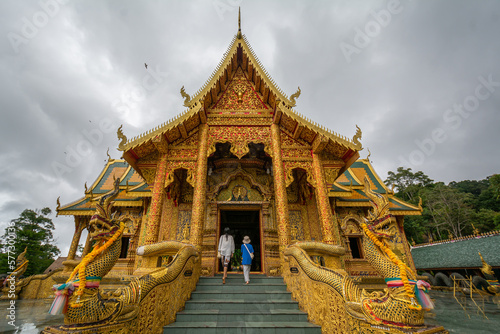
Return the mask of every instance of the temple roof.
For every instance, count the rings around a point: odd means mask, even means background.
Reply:
[[[95,202],[99,200],[102,196],[112,191],[114,179],[120,178],[120,192],[115,200],[115,206],[143,206],[142,197],[151,197],[151,190],[142,178],[126,161],[119,159],[109,159],[98,177],[89,189],[85,183],[85,188],[84,197],[70,203],[61,206],[58,201],[58,206],[56,209],[58,215],[92,215],[95,210]]]
[[[136,161],[141,158],[156,151],[160,151],[159,144],[166,145],[183,141],[196,132],[200,124],[206,123],[209,111],[218,111],[220,98],[227,90],[238,71],[243,74],[252,87],[251,89],[262,103],[261,109],[272,117],[269,124],[273,122],[277,124],[292,137],[309,145],[320,142],[327,152],[334,153],[348,165],[359,157],[358,151],[362,149],[360,141],[361,133],[359,127],[353,139],[342,136],[314,122],[292,109],[296,104],[296,99],[300,94],[300,89],[289,97],[281,90],[265,69],[255,54],[246,37],[238,31],[212,74],[206,82],[191,98],[182,87],[181,93],[185,99],[184,104],[187,109],[172,119],[134,138],[127,140],[120,127],[118,135],[121,140],[118,149],[124,151],[123,158],[136,169]]]
[[[498,233],[465,237],[465,238],[423,245],[412,247],[411,252],[416,268],[420,270],[454,269],[465,268],[482,268],[482,263],[478,252],[480,252],[487,263],[494,267],[500,267],[500,252],[497,250],[500,243],[500,234]]]
[[[329,191],[329,197],[333,197],[337,198],[336,205],[342,207],[371,207],[368,196],[364,193],[364,180],[366,176],[370,181],[372,190],[378,193],[387,195],[390,203],[390,212],[394,215],[420,215],[422,210],[420,207],[407,203],[400,199],[395,197],[393,192],[388,188],[374,170],[368,159],[359,159],[352,164],[343,174],[341,174],[333,184],[327,184]]]

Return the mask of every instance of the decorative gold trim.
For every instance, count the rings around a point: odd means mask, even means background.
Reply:
[[[189,93],[188,95],[185,91],[185,89],[183,85],[180,90],[181,96],[185,99],[184,101],[184,105],[185,107],[189,107],[189,103],[191,99]]]
[[[300,96],[301,92],[300,87],[298,87],[298,89],[295,93],[290,96],[291,106],[291,107],[295,107],[296,105],[296,99]]]
[[[362,146],[359,140],[362,137],[357,137],[357,142],[339,134],[311,120],[303,115],[292,109],[285,106],[284,103],[279,103],[278,107],[280,111],[310,130],[317,132],[325,136],[333,141],[338,143],[350,149],[357,151],[361,150]]]
[[[174,128],[196,114],[197,112],[201,110],[201,104],[197,103],[191,107],[191,109],[186,110],[168,121],[163,123],[152,129],[131,139],[125,143],[120,143],[119,150],[122,151],[127,151],[136,147],[143,143],[147,142],[158,135],[163,134]],[[193,133],[189,132],[188,137]],[[186,140],[183,137],[182,140]]]

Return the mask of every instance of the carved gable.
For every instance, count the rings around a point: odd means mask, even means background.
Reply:
[[[247,110],[268,109],[268,107],[263,103],[261,99],[255,91],[252,84],[250,82],[246,77],[241,67],[239,67],[226,89],[216,103],[213,109],[232,110]]]

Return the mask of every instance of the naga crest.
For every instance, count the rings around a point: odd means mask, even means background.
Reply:
[[[368,212],[367,223],[369,229],[376,234],[381,237],[388,238],[393,238],[395,230],[393,231],[395,220],[393,216],[389,212],[389,206],[390,204],[386,196],[383,195],[376,192],[371,189],[371,184],[368,178],[365,175],[364,184],[364,192],[369,199],[373,209]]]
[[[124,125],[120,125],[120,126],[117,131],[117,136],[119,140],[121,140],[118,146],[118,149],[122,151],[125,150],[125,145],[127,141],[127,137],[123,134],[122,127]]]
[[[28,261],[26,257],[27,251],[27,246],[24,251],[22,253],[21,252],[17,258],[17,262],[16,260],[17,266],[23,265],[22,264],[26,261]]]
[[[116,198],[119,192],[119,186],[120,180],[119,178],[114,181],[114,188],[112,192],[102,197],[96,205],[96,210],[95,214],[91,218],[90,223],[88,228],[91,238],[95,240],[108,239],[118,230],[119,226],[119,222],[115,219],[111,213],[112,205],[113,200]]]
[[[184,105],[185,107],[189,107],[191,99],[190,95],[185,92],[185,90],[184,86],[182,86],[180,91],[181,95],[185,100],[184,101]]]
[[[291,107],[295,107],[296,105],[296,99],[300,96],[301,92],[300,87],[298,87],[298,89],[295,93],[290,96]]]

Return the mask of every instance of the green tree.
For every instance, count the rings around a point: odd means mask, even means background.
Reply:
[[[496,197],[497,200],[500,200],[500,174],[495,174],[489,177],[490,184],[490,188],[493,193]]]
[[[28,267],[23,276],[27,276],[42,273],[54,260],[54,258],[60,254],[60,250],[55,246],[52,232],[55,228],[52,220],[48,217],[51,213],[50,208],[44,208],[40,210],[33,210],[27,209],[23,211],[18,219],[13,219],[3,235],[2,252],[0,255],[0,273],[5,273],[10,271],[7,267],[7,246],[13,246],[14,251],[9,255],[17,257],[27,246],[27,252],[26,256],[29,261]],[[13,242],[6,242],[6,240],[13,240]]]
[[[481,208],[481,209],[477,211],[474,215],[473,220],[474,226],[479,229],[480,232],[486,232],[498,229],[500,227],[498,223],[500,223],[500,212],[496,212],[492,210],[488,209]]]
[[[429,213],[432,219],[429,223],[429,227],[437,234],[438,239],[446,239],[450,233],[454,237],[458,237],[462,236],[465,229],[470,229],[475,213],[470,204],[473,197],[471,193],[464,193],[454,188],[447,186],[442,183],[439,183],[426,193],[424,197],[425,206]]]
[[[431,186],[434,181],[421,171],[414,173],[412,172],[411,168],[398,167],[396,173],[389,171],[388,176],[385,182],[387,185],[395,187],[396,191],[396,196],[404,200],[414,203],[418,203],[418,193],[420,192],[421,188]]]

